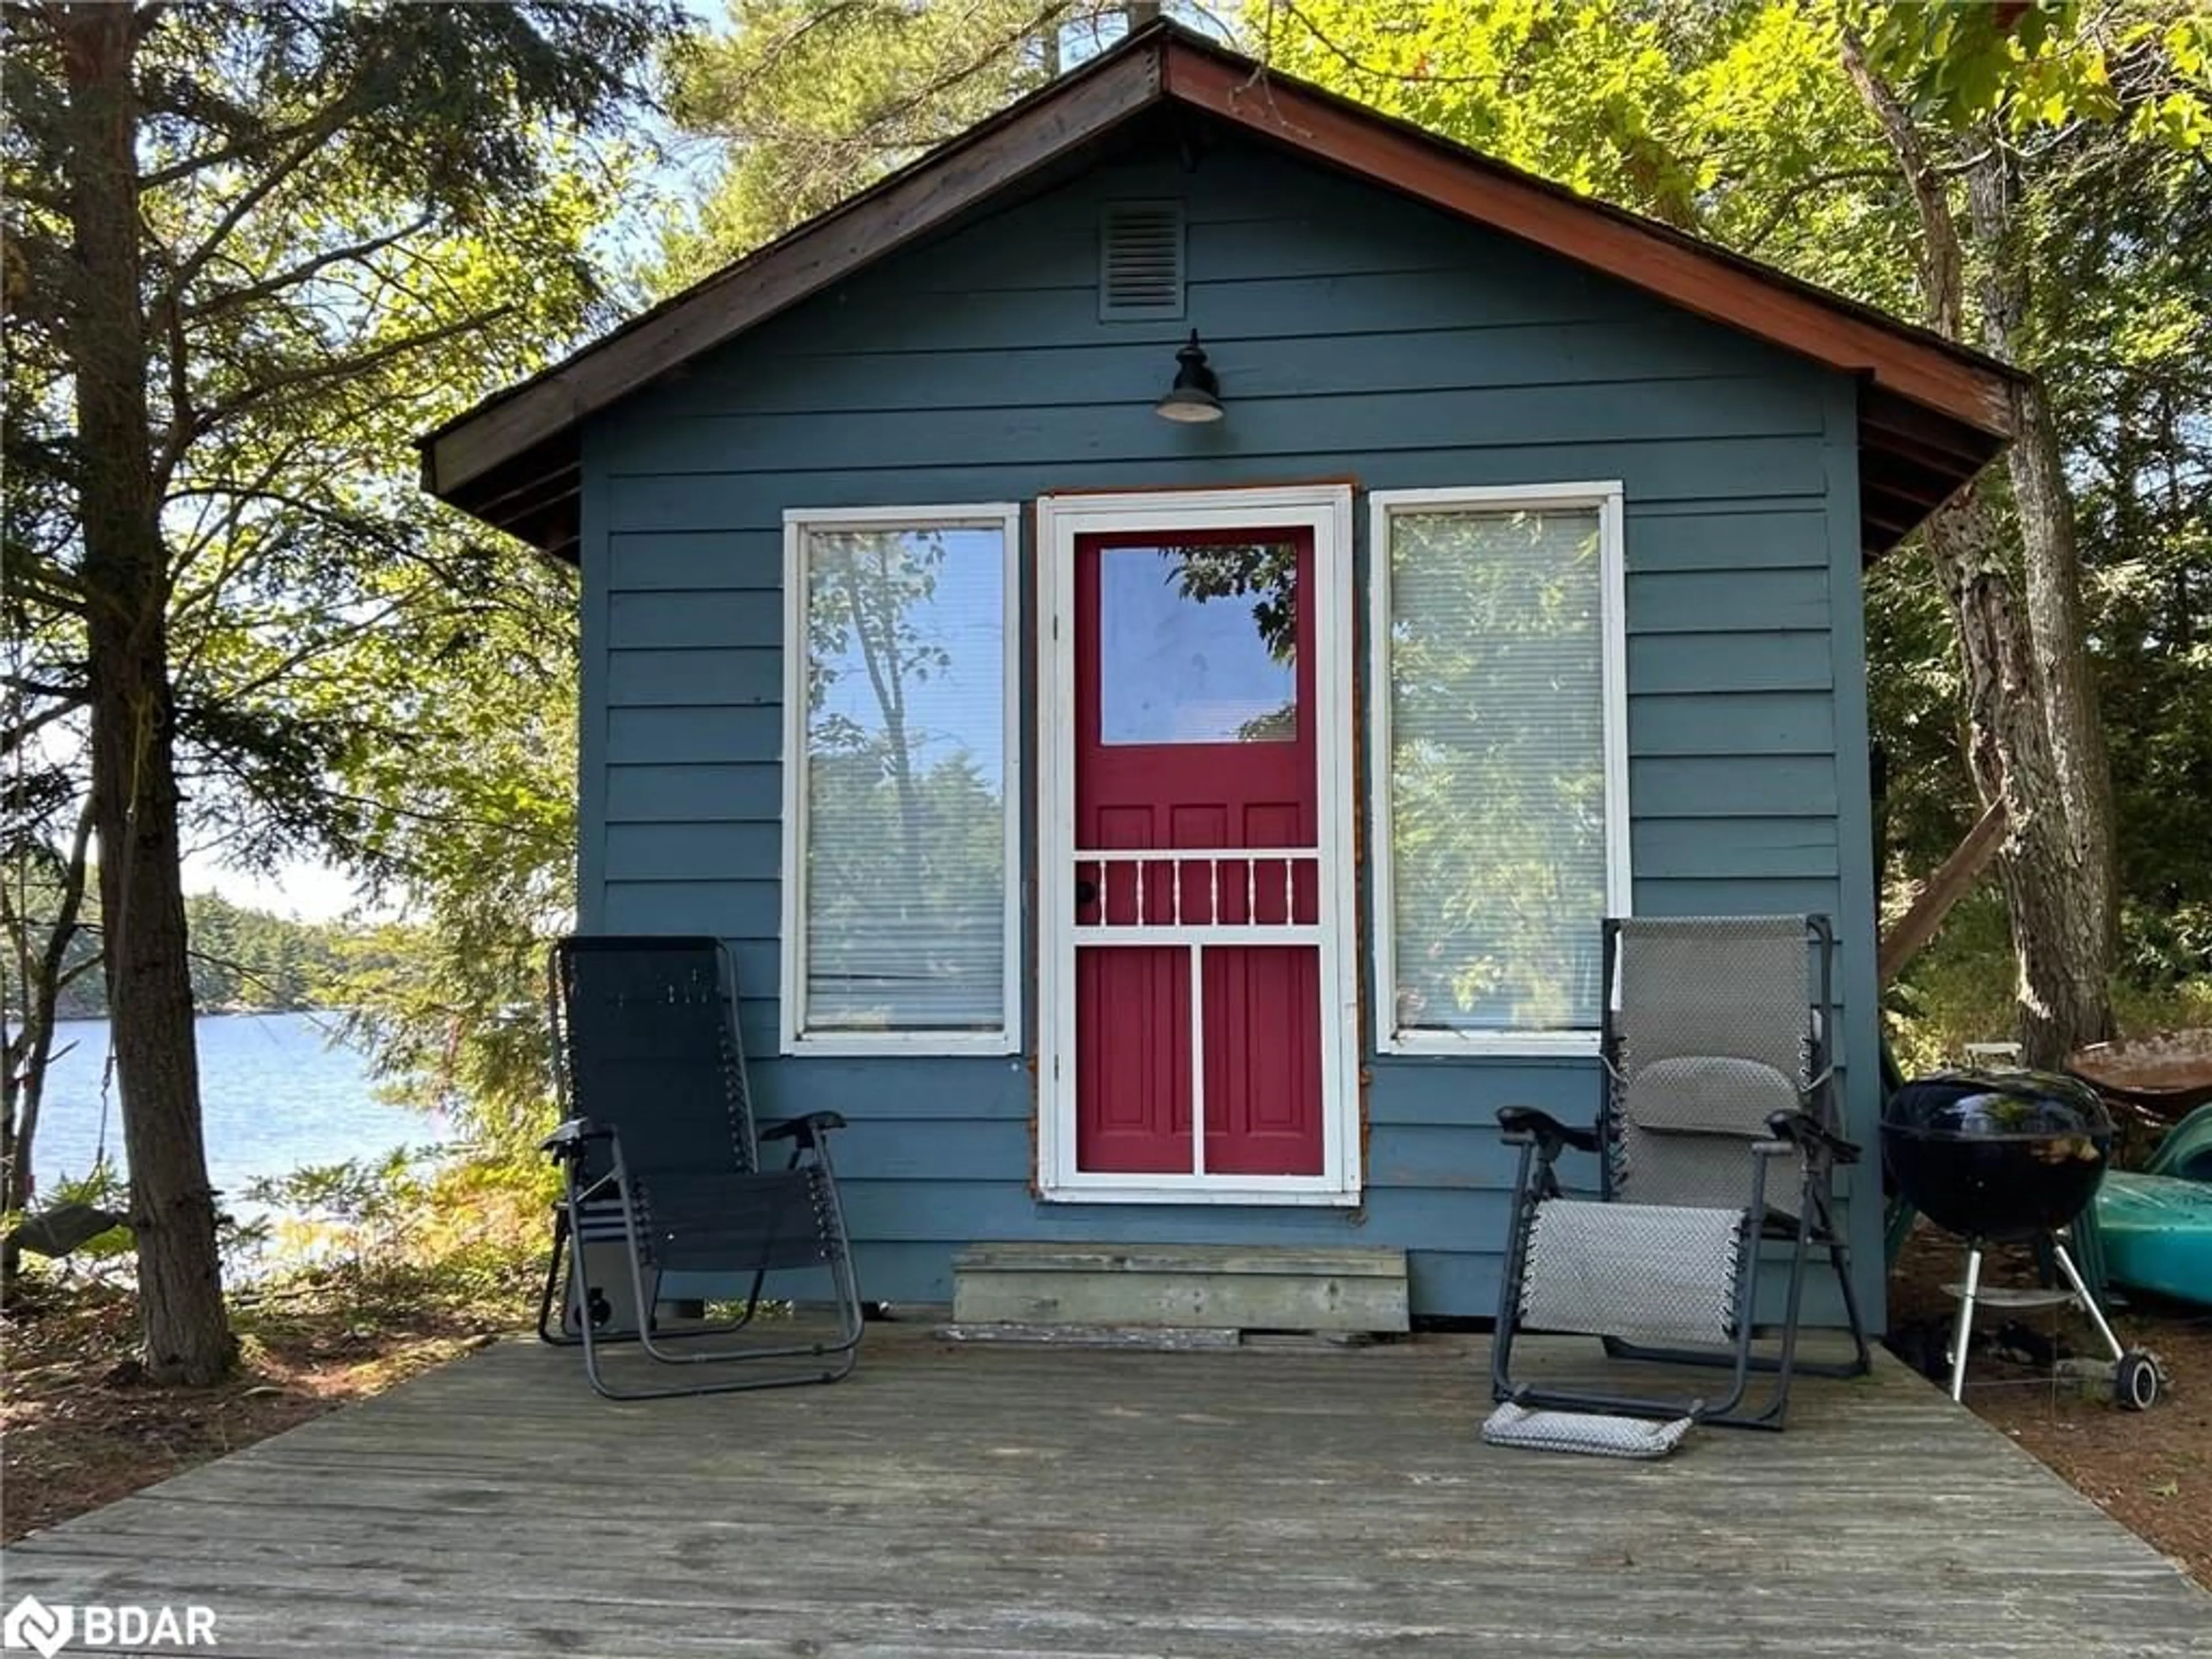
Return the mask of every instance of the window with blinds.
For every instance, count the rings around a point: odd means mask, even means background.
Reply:
[[[1018,912],[1010,877],[1018,745],[1010,722],[1007,641],[1011,557],[1018,535],[1013,507],[993,507],[842,514],[795,513],[787,517],[787,827],[783,1002],[787,1047],[1004,1051],[1012,1043]]]
[[[1387,744],[1376,772],[1379,852],[1378,979],[1386,990],[1384,1046],[1406,1049],[1585,1046],[1599,1024],[1601,918],[1627,908],[1619,496],[1606,487],[1570,491],[1392,492],[1375,497],[1378,690],[1387,697]]]

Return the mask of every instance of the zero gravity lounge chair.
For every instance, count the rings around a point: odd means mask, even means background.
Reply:
[[[581,1344],[591,1385],[608,1398],[641,1399],[838,1380],[852,1370],[864,1319],[829,1151],[828,1132],[843,1126],[837,1114],[821,1111],[757,1132],[736,1021],[735,978],[726,948],[708,937],[568,937],[552,951],[550,1000],[556,1086],[564,1119],[544,1148],[563,1170],[564,1184],[539,1316],[539,1335],[550,1342]],[[800,1328],[763,1318],[751,1331],[769,1273],[803,1268],[826,1273],[837,1318],[836,1334],[805,1340]],[[658,1316],[666,1273],[704,1274],[750,1285],[734,1317],[661,1328]],[[653,1387],[610,1382],[600,1350],[630,1340],[647,1358],[677,1369],[683,1379]],[[762,1167],[762,1143],[791,1143],[784,1167]]]
[[[1859,1154],[1838,1133],[1829,1048],[1833,940],[1825,917],[1781,917],[1607,920],[1603,934],[1602,1102],[1595,1127],[1569,1127],[1534,1108],[1507,1107],[1498,1114],[1508,1142],[1522,1149],[1492,1356],[1493,1395],[1502,1404],[1484,1432],[1497,1443],[1643,1456],[1668,1450],[1691,1421],[1780,1429],[1792,1372],[1860,1376],[1871,1363],[1834,1209],[1834,1170]],[[1675,1397],[1544,1385],[1514,1375],[1514,1340],[1523,1330],[1598,1335],[1614,1359],[1723,1368],[1728,1376]],[[1797,1356],[1797,1330],[1808,1259],[1817,1249],[1835,1273],[1856,1352],[1850,1361],[1814,1364]],[[1778,1318],[1759,1301],[1760,1241],[1787,1242],[1786,1285]],[[1595,1200],[1565,1195],[1556,1164],[1568,1148],[1598,1155],[1601,1190]],[[1778,1324],[1778,1352],[1753,1352],[1762,1320]],[[1749,1403],[1754,1374],[1771,1378],[1759,1403]],[[1666,1429],[1623,1419],[1672,1419]]]

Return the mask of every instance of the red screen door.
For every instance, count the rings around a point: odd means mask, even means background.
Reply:
[[[1324,1160],[1312,538],[1309,530],[1254,530],[1181,536],[1150,533],[1079,536],[1075,542],[1075,1118],[1079,1173],[1253,1176],[1321,1175]]]

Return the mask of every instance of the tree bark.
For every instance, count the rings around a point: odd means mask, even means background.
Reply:
[[[1930,519],[1924,537],[1958,627],[1967,702],[1969,758],[1978,795],[1985,805],[2002,805],[2010,829],[1996,865],[2011,925],[2016,965],[2015,993],[2023,1061],[2032,1066],[2057,1067],[2075,1048],[2110,1035],[2107,952],[2090,933],[2094,924],[2065,819],[2038,694],[2037,663],[1986,506],[1972,490]]]
[[[2077,825],[2057,754],[2051,674],[2074,696],[2087,685],[2075,559],[2070,579],[2046,569],[2040,578],[2066,587],[2069,612],[2052,593],[2048,638],[2038,639],[2018,602],[1996,514],[1982,488],[1970,485],[1930,517],[1923,535],[1957,628],[1968,727],[1968,763],[1983,808],[2002,805],[2009,830],[1997,862],[2013,935],[2022,1060],[2030,1066],[2057,1066],[2075,1048],[2111,1036],[2112,890],[2109,783],[2103,784],[2101,817],[2094,788],[2080,796],[2088,820]],[[1936,331],[1957,340],[1965,331],[1965,257],[1945,184],[1907,110],[1868,64],[1861,41],[1847,29],[1843,38],[1845,68],[1883,132],[1915,202],[1921,224],[1920,274],[1927,321]],[[2047,483],[2063,492],[2055,471],[2056,441],[2044,409],[2044,458],[2025,465],[2053,467]],[[2024,424],[2013,463],[2017,476],[2019,449],[2039,442]],[[2081,849],[2101,845],[2104,856],[2093,866]],[[2029,547],[2031,581],[2038,556],[2050,549]],[[2070,513],[2064,520],[2068,556],[2072,550]],[[2072,764],[2083,760],[2076,731]]]
[[[2075,861],[2078,898],[2087,909],[2079,931],[2085,941],[2100,939],[2081,971],[2109,976],[2116,935],[2114,846],[2111,776],[2082,608],[2081,562],[2070,491],[2065,481],[2062,450],[2049,404],[2039,384],[2014,388],[2013,407],[2017,434],[2007,459],[2021,543],[2027,623],[2039,663],[2054,772]],[[1969,216],[1982,249],[1983,342],[1991,354],[2016,363],[2021,357],[2033,279],[2016,216],[2016,179],[2001,135],[1993,135],[1988,151],[1968,174]],[[2109,1037],[2109,1029],[2080,1037],[2084,1043]]]
[[[90,744],[110,1017],[130,1171],[145,1366],[155,1382],[204,1385],[227,1372],[237,1352],[222,1297],[212,1192],[206,1171],[181,884],[173,704],[166,627],[169,581],[151,449],[137,173],[136,21],[131,7],[90,3],[69,6],[58,17],[70,91],[67,177],[77,268],[65,336],[75,377],[92,704]]]

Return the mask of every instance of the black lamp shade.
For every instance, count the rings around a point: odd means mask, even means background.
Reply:
[[[1218,378],[1208,364],[1195,330],[1186,344],[1176,353],[1177,370],[1170,390],[1155,404],[1155,411],[1164,419],[1187,423],[1211,422],[1223,418]]]

